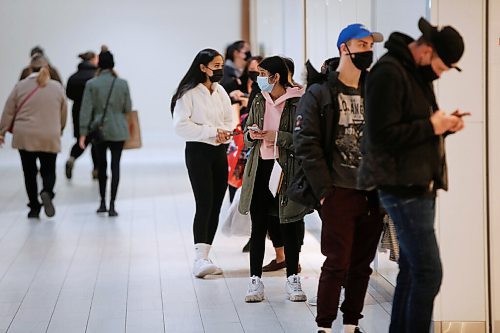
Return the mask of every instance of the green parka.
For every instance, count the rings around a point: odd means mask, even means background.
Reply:
[[[279,156],[278,161],[283,170],[284,174],[283,181],[279,193],[279,217],[281,223],[286,223],[295,222],[302,219],[310,210],[302,205],[289,199],[286,194],[289,180],[294,178],[292,176],[299,169],[298,162],[295,158],[293,143],[293,131],[295,123],[295,117],[296,107],[300,98],[295,97],[286,100],[284,108],[281,116],[278,134],[276,143],[279,148]],[[249,214],[252,199],[262,140],[251,140],[247,128],[245,128],[244,136],[246,146],[250,148],[250,154],[245,167],[239,207],[239,212],[243,214]],[[257,124],[259,128],[263,128],[264,116],[266,104],[265,99],[260,92],[253,102],[246,123],[247,125]]]

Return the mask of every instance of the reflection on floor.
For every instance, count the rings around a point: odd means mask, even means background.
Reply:
[[[191,273],[193,200],[183,162],[182,146],[158,146],[124,153],[117,209],[120,215],[116,218],[96,216],[98,185],[91,180],[89,158],[86,153],[76,164],[73,181],[68,182],[64,177],[64,154],[59,155],[56,206],[56,217],[49,219],[42,217],[39,221],[27,220],[26,198],[18,154],[6,146],[0,152],[0,327],[0,332],[65,332],[142,333],[171,332],[315,332],[315,308],[303,303],[292,303],[286,300],[284,271],[264,275],[267,300],[259,304],[245,304],[244,299],[248,277],[248,255],[240,252],[246,237],[227,237],[217,234],[213,253],[214,261],[224,269],[224,276],[196,280]],[[369,333],[386,333],[388,327],[392,287],[383,279],[375,275],[371,282],[361,327]],[[301,258],[303,286],[308,296],[315,296],[319,271],[323,258],[319,251],[317,217],[308,217],[306,238]],[[272,248],[269,241],[265,261],[272,259]],[[341,323],[338,319],[334,326],[337,330]]]

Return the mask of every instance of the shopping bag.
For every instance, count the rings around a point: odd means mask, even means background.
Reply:
[[[243,133],[241,133],[234,136],[228,147],[227,153],[228,165],[228,184],[233,187],[237,188],[241,187],[247,156],[247,152],[245,148],[244,142]]]
[[[127,119],[130,137],[124,144],[124,149],[134,149],[141,148],[142,146],[141,134],[137,111],[126,112],[126,117]]]
[[[245,215],[241,214],[238,210],[239,200],[240,202],[241,189],[239,188],[236,192],[225,219],[223,222],[221,230],[224,235],[229,236],[251,236],[251,223],[250,214]]]

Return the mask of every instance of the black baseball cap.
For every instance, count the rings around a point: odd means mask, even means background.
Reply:
[[[464,42],[462,37],[457,30],[450,26],[446,26],[440,29],[436,26],[431,25],[428,21],[423,18],[420,18],[418,24],[419,29],[422,33],[425,40],[430,43],[438,55],[445,65],[451,68],[455,68],[456,70],[461,71],[461,69],[455,65],[461,58],[464,52]]]

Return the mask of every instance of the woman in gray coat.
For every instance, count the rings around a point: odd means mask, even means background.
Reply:
[[[120,161],[124,143],[129,137],[128,125],[125,114],[131,111],[131,101],[127,81],[119,78],[114,70],[114,57],[104,45],[99,56],[97,77],[86,82],[80,113],[80,147],[84,149],[87,136],[90,128],[101,127],[103,137],[94,143],[96,147],[100,196],[101,200],[97,213],[107,213],[112,217],[119,215],[115,209],[115,204],[120,174]],[[106,155],[108,148],[111,152],[111,198],[108,212],[106,203],[107,164]]]
[[[66,122],[67,108],[64,89],[60,83],[51,79],[46,58],[38,53],[32,59],[30,65],[30,74],[24,79],[17,83],[7,100],[0,123],[0,145],[4,144],[4,138],[7,131],[13,132],[12,147],[19,150],[23,169],[26,190],[29,200],[30,211],[27,218],[38,218],[42,206],[39,201],[38,193],[37,175],[40,170],[43,183],[43,187],[40,196],[46,214],[49,218],[55,215],[55,209],[53,203],[56,174],[55,170],[57,153],[61,151],[61,134]],[[37,165],[37,159],[41,165],[39,171]]]

